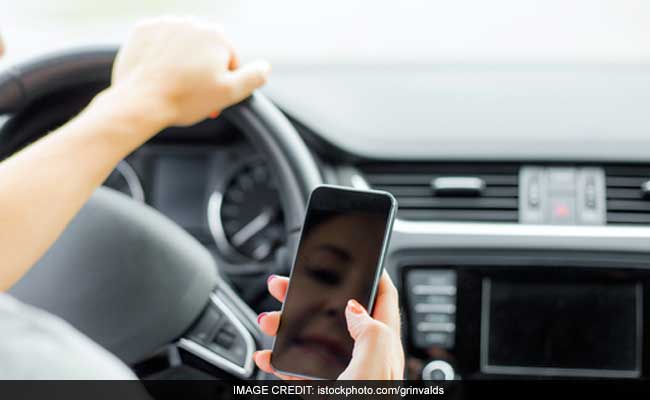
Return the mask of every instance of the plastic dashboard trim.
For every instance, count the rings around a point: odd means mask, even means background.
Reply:
[[[605,226],[561,226],[510,224],[458,223],[434,222],[416,222],[397,219],[395,223],[393,236],[390,248],[390,253],[409,248],[460,248],[527,249],[569,250],[614,251],[650,253],[650,228],[641,227]]]
[[[396,218],[389,253],[393,254],[402,250],[417,249],[456,248],[501,249],[571,250],[614,251],[650,253],[650,227],[622,226],[585,226],[541,225],[506,223],[477,223],[455,222],[411,221]],[[360,173],[353,168],[342,168],[343,183],[359,189],[368,189],[369,185]]]

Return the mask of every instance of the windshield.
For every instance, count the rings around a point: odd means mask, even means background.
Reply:
[[[164,14],[189,14],[206,17],[222,22],[245,59],[262,55],[276,64],[380,63],[521,62],[600,62],[633,63],[650,61],[650,2],[642,0],[491,0],[460,1],[438,0],[331,0],[325,1],[283,0],[119,0],[101,1],[73,0],[0,0],[0,32],[5,38],[7,53],[2,65],[51,51],[77,46],[119,43],[135,21],[143,17]]]

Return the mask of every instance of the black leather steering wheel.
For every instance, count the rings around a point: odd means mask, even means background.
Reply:
[[[180,349],[181,358],[197,358],[221,371],[243,378],[250,378],[254,371],[249,353],[260,345],[260,335],[252,312],[218,274],[218,267],[209,252],[189,234],[152,208],[111,190],[102,188],[97,191],[51,249],[10,292],[17,298],[60,316],[126,362],[132,365],[146,359],[161,348]],[[244,101],[224,111],[222,115],[239,128],[264,156],[276,178],[287,229],[289,252],[295,247],[308,195],[322,180],[318,167],[306,146],[291,124],[277,108],[259,92]],[[0,74],[0,114],[10,114],[11,118],[0,131],[0,154],[8,155],[28,138],[21,138],[18,124],[11,124],[14,119],[30,119],[26,113],[30,104],[53,94],[91,84],[108,86],[115,49],[81,51],[50,56],[11,69]],[[230,335],[224,340],[223,331]]]

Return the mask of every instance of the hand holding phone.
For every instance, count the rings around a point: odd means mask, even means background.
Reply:
[[[262,369],[272,371],[281,377],[371,379],[402,379],[403,355],[399,334],[399,314],[396,290],[386,274],[382,275],[382,262],[390,234],[395,208],[394,198],[385,192],[363,191],[325,186],[315,190],[311,196],[298,250],[292,271],[290,288],[285,278],[269,279],[269,289],[274,296],[284,302],[282,313],[263,314],[260,319],[262,330],[271,335],[277,334],[272,357],[269,351],[259,352],[255,360]],[[377,307],[372,318],[366,310],[372,310],[377,291]]]

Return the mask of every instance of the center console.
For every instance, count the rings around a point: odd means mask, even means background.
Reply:
[[[459,257],[455,257],[404,257],[399,265],[408,331],[406,340],[409,357],[408,378],[437,379],[481,379],[514,377],[637,378],[650,378],[650,270],[641,257],[594,254],[558,254],[539,257],[532,254],[507,255],[471,253]]]

